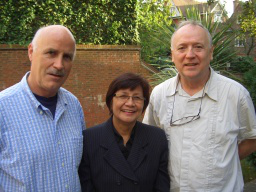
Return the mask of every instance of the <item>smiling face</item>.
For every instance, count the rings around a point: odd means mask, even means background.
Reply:
[[[189,24],[182,27],[176,32],[172,42],[172,60],[175,64],[178,71],[181,79],[190,81],[193,80],[204,80],[208,78],[209,72],[210,61],[212,60],[213,53],[213,49],[210,45],[209,39],[205,30],[202,27]]]
[[[112,102],[113,119],[113,123],[115,127],[118,127],[118,125],[125,126],[133,127],[138,119],[142,113],[144,104],[144,100],[139,101],[135,102],[131,97],[126,101],[123,100],[115,96],[114,95]],[[116,92],[117,96],[118,95],[137,96],[143,98],[143,91],[140,85],[133,90],[127,89],[121,89]]]
[[[71,36],[64,27],[56,26],[52,26],[46,28],[42,30],[38,38],[34,44],[30,44],[28,48],[28,52],[29,58],[31,62],[31,70],[30,74],[28,78],[28,83],[32,92],[38,95],[46,97],[51,97],[55,95],[67,78],[70,72],[74,55],[75,47],[75,43]]]

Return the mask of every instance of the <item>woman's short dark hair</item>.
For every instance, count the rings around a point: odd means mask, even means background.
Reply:
[[[106,103],[111,115],[113,114],[113,112],[111,108],[112,102],[114,95],[118,90],[123,89],[128,89],[133,90],[140,86],[142,88],[143,94],[144,99],[145,97],[143,109],[142,113],[143,112],[144,112],[148,105],[149,101],[150,94],[149,91],[150,87],[148,81],[141,76],[130,72],[129,73],[125,73],[119,76],[113,80],[109,86],[106,96]]]

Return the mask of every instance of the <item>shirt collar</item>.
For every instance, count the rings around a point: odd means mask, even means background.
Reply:
[[[217,85],[217,81],[218,81],[217,77],[217,73],[210,67],[210,77],[205,86],[205,94],[206,94],[212,99],[216,101],[218,100]],[[173,76],[174,80],[172,82],[171,80],[168,86],[167,96],[172,96],[179,90],[175,88],[178,86],[179,80],[179,74],[177,74],[174,78]]]
[[[206,94],[212,99],[216,101],[218,100],[218,93],[217,89],[218,81],[217,74],[210,66],[210,70],[211,72],[210,77],[206,84],[205,90],[205,94]]]
[[[173,96],[176,92],[177,91],[176,88],[179,81],[179,75],[178,74],[174,77],[172,78],[175,80],[171,81],[170,82],[167,89],[167,96]]]
[[[28,84],[27,79],[30,73],[31,72],[27,72],[23,77],[21,81],[21,84],[25,93],[26,93],[31,101],[32,101],[33,105],[37,108],[42,105],[41,104],[37,99],[36,99],[31,90]]]
[[[32,92],[28,84],[27,79],[30,73],[30,71],[26,73],[23,77],[21,81],[21,86],[22,84],[23,89],[28,96],[31,101],[32,101],[33,104],[37,109],[40,105],[42,109],[43,108],[44,108],[41,104],[36,98]],[[65,99],[65,94],[62,92],[66,91],[62,88],[61,87],[58,91],[58,96],[57,103],[60,102],[61,102],[62,105],[67,105],[68,103],[66,97]]]

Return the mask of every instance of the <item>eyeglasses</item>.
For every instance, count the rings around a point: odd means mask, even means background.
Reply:
[[[178,126],[186,124],[196,120],[200,118],[200,115],[202,103],[203,98],[205,89],[205,87],[204,85],[203,92],[203,93],[201,97],[200,105],[198,114],[196,115],[183,117],[174,121],[172,120],[173,118],[174,105],[175,101],[175,93],[174,96],[174,100],[173,104],[172,113],[171,117],[170,126]],[[176,88],[177,90],[177,87]]]
[[[138,103],[139,104],[143,102],[144,102],[145,98],[143,97],[138,96],[134,96],[122,95],[115,94],[113,95],[121,101],[125,103],[126,102],[131,98],[132,98],[132,100],[134,103]]]

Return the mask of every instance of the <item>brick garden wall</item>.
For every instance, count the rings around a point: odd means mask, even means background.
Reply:
[[[147,70],[148,66],[141,61],[140,54],[140,47],[136,46],[119,46],[101,45],[97,46],[93,45],[78,45],[77,48],[76,58],[73,65],[70,75],[64,86],[67,89],[77,96],[83,107],[86,123],[88,127],[104,122],[109,116],[108,110],[105,101],[105,95],[109,85],[112,80],[119,75],[125,72],[132,72],[140,74],[147,78],[152,74]],[[16,45],[0,45],[0,91],[19,82],[24,75],[30,68],[30,63],[27,52],[27,48]]]

